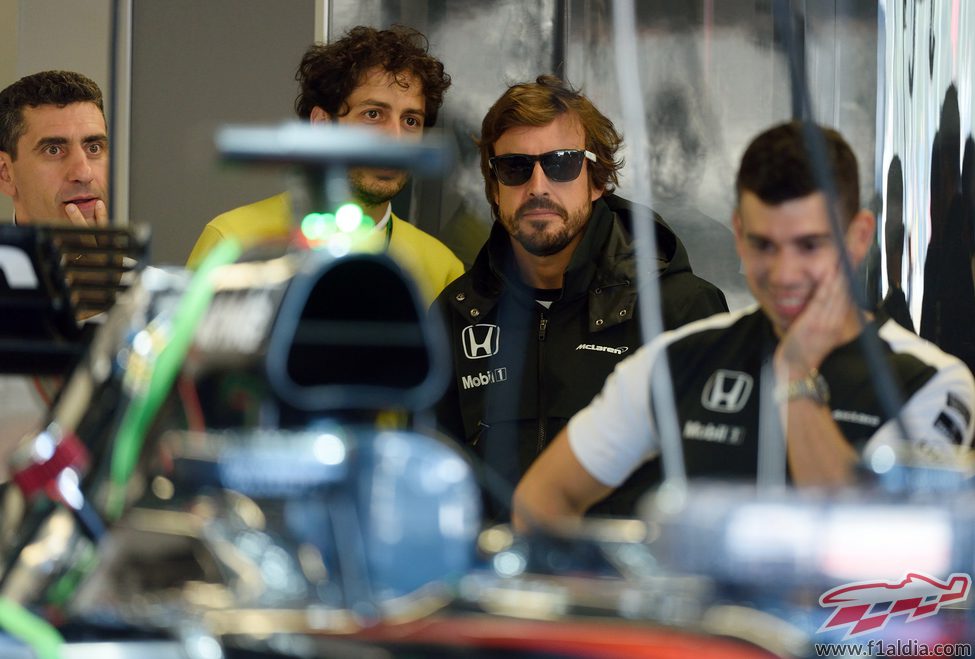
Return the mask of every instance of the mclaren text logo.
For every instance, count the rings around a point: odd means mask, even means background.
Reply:
[[[737,413],[743,409],[749,398],[753,385],[753,379],[751,375],[743,372],[719,369],[709,378],[702,392],[701,402],[705,408],[712,411],[728,413]]]
[[[500,328],[496,325],[490,324],[478,324],[465,327],[462,333],[462,340],[465,354],[468,359],[479,359],[489,357],[498,353],[499,347]]]
[[[575,350],[577,351],[581,350],[610,353],[617,355],[621,355],[628,351],[628,347],[626,346],[614,347],[604,346],[593,344],[579,344]]]
[[[502,367],[471,375],[464,376],[460,379],[464,390],[480,387],[493,383],[506,381],[507,377],[506,368]]]

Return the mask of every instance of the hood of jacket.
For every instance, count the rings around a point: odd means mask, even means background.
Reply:
[[[686,249],[679,237],[659,214],[648,208],[614,195],[606,195],[603,199],[610,211],[616,215],[628,236],[633,236],[634,210],[642,210],[644,215],[654,218],[657,253],[658,273],[662,276],[666,276],[680,272],[691,272],[692,270]]]

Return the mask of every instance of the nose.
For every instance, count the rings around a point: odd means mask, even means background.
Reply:
[[[549,195],[549,180],[543,170],[540,162],[534,162],[531,176],[526,184],[528,193],[533,196]]]
[[[401,139],[404,131],[399,121],[385,121],[379,129],[388,136],[394,139]]]
[[[800,280],[799,274],[801,269],[800,260],[789,254],[787,250],[778,250],[776,254],[770,256],[768,265],[769,279],[772,284],[781,287],[787,287],[794,284]]]
[[[83,183],[87,183],[91,181],[93,177],[93,171],[87,154],[84,148],[72,149],[69,160],[68,171],[67,173],[69,180]]]

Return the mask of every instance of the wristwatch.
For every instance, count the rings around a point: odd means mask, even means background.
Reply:
[[[820,405],[828,405],[830,398],[830,391],[827,383],[821,374],[815,369],[811,369],[805,377],[789,382],[779,398],[779,402],[791,401],[798,398],[807,398]]]

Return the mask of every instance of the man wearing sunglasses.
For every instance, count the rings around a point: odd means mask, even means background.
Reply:
[[[305,54],[296,74],[301,89],[294,106],[299,117],[314,123],[335,123],[362,127],[379,131],[392,140],[419,140],[425,128],[435,125],[444,94],[451,82],[441,62],[428,52],[426,38],[414,29],[398,25],[384,31],[359,25],[331,44],[313,44]],[[463,272],[463,264],[443,243],[393,214],[390,201],[408,184],[408,171],[356,167],[348,172],[352,196],[375,225],[372,236],[378,248],[385,247],[386,252],[411,274],[427,304],[449,283]],[[188,267],[194,268],[223,237],[235,237],[248,247],[261,242],[289,240],[295,225],[290,195],[281,194],[224,213],[208,223],[188,258]]]
[[[485,463],[485,481],[491,513],[505,516],[513,487],[530,464],[575,412],[588,403],[617,363],[641,344],[637,310],[636,261],[631,237],[629,203],[612,195],[621,163],[615,156],[622,140],[612,124],[586,97],[553,76],[541,76],[534,82],[511,86],[484,117],[479,145],[486,193],[496,221],[471,270],[444,290],[436,304],[447,319],[453,355],[453,376],[437,413],[442,430],[466,445]],[[728,309],[722,291],[692,273],[684,246],[666,224],[656,216],[664,326],[671,328]],[[613,500],[606,503],[603,511],[624,514],[631,512],[631,504],[653,479],[652,474],[640,474]]]
[[[835,130],[819,129],[825,168],[837,193],[833,212],[843,234],[840,242],[832,236],[830,204],[807,154],[807,135],[818,130],[793,121],[771,128],[752,141],[742,159],[736,183],[737,205],[733,217],[735,237],[747,283],[759,305],[733,313],[721,314],[662,335],[622,362],[590,405],[578,413],[528,472],[515,493],[515,525],[522,528],[560,518],[576,518],[646,461],[659,462],[661,401],[649,383],[663,353],[669,362],[686,472],[690,478],[755,479],[759,472],[759,443],[767,440],[765,457],[781,450],[768,480],[778,480],[786,469],[793,485],[832,488],[856,482],[861,458],[879,474],[889,472],[897,456],[951,465],[972,443],[975,382],[964,364],[881,314],[864,326],[839,263],[842,249],[855,269],[862,263],[876,236],[874,215],[860,206],[857,162],[851,148]],[[897,410],[903,429],[880,399],[881,377],[857,340],[869,330],[879,342],[877,353],[904,400]]]

